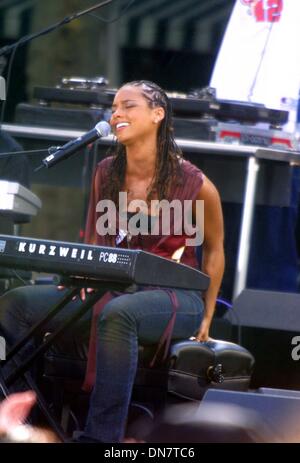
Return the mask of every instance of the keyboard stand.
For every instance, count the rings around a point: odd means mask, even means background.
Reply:
[[[95,305],[102,296],[108,291],[124,291],[129,289],[127,284],[108,283],[98,282],[95,283],[89,282],[89,287],[95,286],[96,291],[88,294],[86,299],[75,312],[66,319],[57,330],[47,337],[46,341],[37,348],[28,358],[21,362],[14,360],[17,365],[15,371],[5,378],[1,371],[1,367],[14,358],[25,344],[38,333],[43,326],[47,323],[71,301],[74,296],[79,295],[80,288],[87,285],[87,279],[83,284],[82,279],[72,279],[72,284],[78,285],[69,289],[59,302],[55,304],[43,318],[35,324],[21,340],[17,342],[7,354],[6,359],[0,362],[0,391],[4,397],[8,395],[10,386],[18,379],[22,377],[31,389],[35,391],[37,398],[37,404],[55,433],[58,435],[62,442],[66,442],[67,438],[62,426],[57,422],[37,385],[28,372],[33,363],[45,353],[58,337],[85,314],[91,307]],[[63,280],[65,284],[67,280]]]

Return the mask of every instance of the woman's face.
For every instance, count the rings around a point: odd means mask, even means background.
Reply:
[[[112,107],[112,115],[110,121],[111,127],[119,142],[125,145],[128,145],[140,140],[145,140],[146,137],[156,134],[161,121],[164,117],[164,109],[161,107],[150,108],[148,100],[143,95],[141,88],[133,86],[125,85],[116,94]]]

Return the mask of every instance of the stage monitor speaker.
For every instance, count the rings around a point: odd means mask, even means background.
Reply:
[[[288,392],[278,394],[273,390],[271,394],[255,392],[241,392],[209,389],[204,396],[202,401],[199,406],[198,415],[199,419],[210,411],[219,409],[219,413],[223,413],[226,407],[230,410],[231,420],[234,422],[244,423],[245,428],[255,441],[260,442],[264,441],[273,442],[300,442],[300,397],[291,396]],[[255,428],[252,426],[256,423]]]
[[[208,403],[200,407],[198,403],[187,402],[169,406],[165,408],[161,416],[157,417],[152,424],[139,422],[137,427],[138,431],[134,436],[148,443],[172,443],[176,444],[183,443],[243,443],[270,442],[274,441],[274,436],[266,427],[261,425],[259,417],[253,412],[230,404]],[[185,458],[189,455],[179,455]]]
[[[300,294],[249,289],[244,289],[234,302],[233,308],[237,314],[239,321],[243,326],[258,327],[279,330],[293,331],[300,330]]]
[[[232,310],[227,311],[223,318],[232,323],[232,339],[248,349],[255,358],[255,366],[250,387],[256,388],[261,387],[300,389],[300,347],[296,347],[300,342],[300,338],[296,339],[300,334],[300,294],[258,290],[245,289],[234,302]]]
[[[138,426],[138,437],[143,439],[148,443],[269,443],[300,442],[300,397],[290,393],[298,391],[285,391],[279,392],[275,390],[251,392],[242,392],[223,390],[209,389],[200,403],[186,402],[166,407],[161,415],[152,424],[140,422]]]

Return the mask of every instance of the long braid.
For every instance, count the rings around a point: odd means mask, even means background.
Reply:
[[[157,156],[154,177],[149,189],[147,200],[150,201],[156,192],[158,199],[168,198],[171,186],[181,181],[180,159],[182,156],[182,152],[175,142],[172,121],[172,111],[169,99],[165,92],[156,84],[153,82],[142,80],[125,83],[124,86],[129,86],[140,87],[143,95],[151,108],[158,107],[162,107],[165,111],[165,116],[160,125],[157,138]],[[103,192],[107,198],[112,199],[117,205],[118,199],[118,195],[124,185],[126,168],[126,160],[125,147],[117,142],[110,152],[114,156],[110,168],[108,177],[109,181],[103,186]]]

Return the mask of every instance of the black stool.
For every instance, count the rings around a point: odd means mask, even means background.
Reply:
[[[201,400],[207,388],[217,388],[244,391],[248,389],[255,360],[249,351],[237,344],[231,342],[219,340],[212,340],[202,343],[186,340],[171,343],[169,355],[165,362],[150,368],[149,365],[157,346],[140,347],[138,368],[135,380],[132,398],[133,406],[144,407],[151,413],[161,409],[169,403],[177,403],[184,400]],[[45,355],[44,364],[44,377],[52,386],[52,399],[54,408],[64,428],[66,429],[74,401],[78,404],[79,398],[86,396],[81,390],[87,362],[83,355],[81,359],[64,354],[63,344],[64,340],[56,342]],[[73,414],[75,421],[75,428],[80,426]]]

